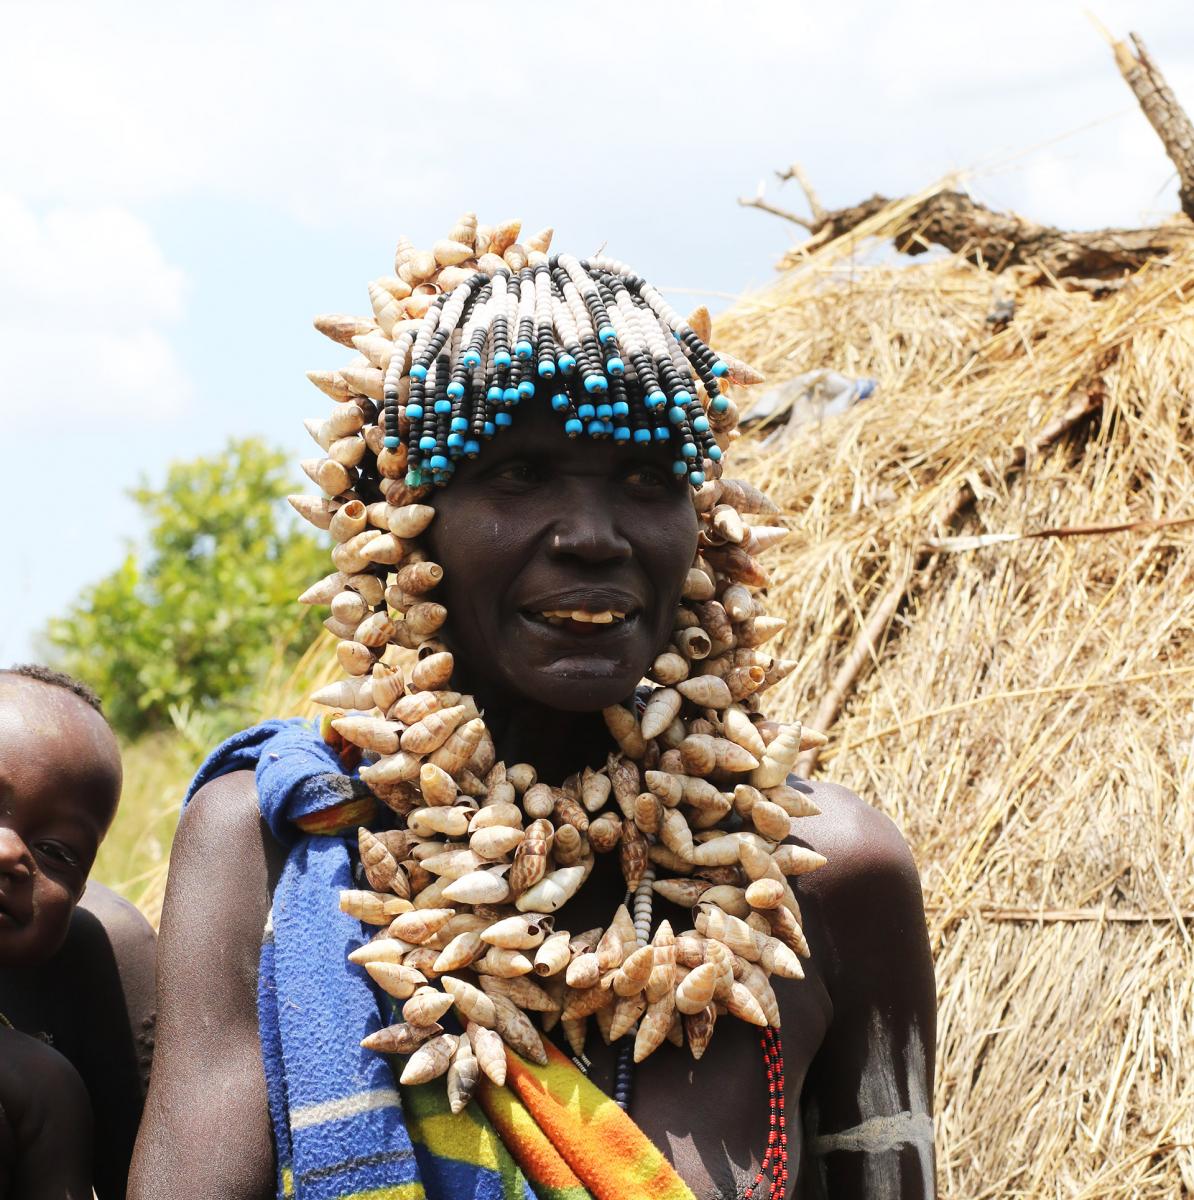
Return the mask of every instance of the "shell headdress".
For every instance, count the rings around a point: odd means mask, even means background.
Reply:
[[[651,286],[614,259],[548,256],[550,229],[519,242],[517,221],[487,228],[468,213],[429,253],[400,240],[395,273],[368,285],[374,317],[321,316],[316,327],[361,355],[349,365],[309,377],[337,403],[329,419],[306,422],[326,456],[303,464],[325,495],[290,498],[298,513],[334,536],[333,572],[303,593],[302,602],[328,606],[345,678],[318,691],[327,736],[365,752],[360,778],[395,815],[394,829],[359,829],[360,864],[370,888],[341,893],[340,908],[378,930],[349,957],[403,1005],[403,1020],[364,1039],[371,1050],[408,1055],[401,1081],[418,1083],[446,1073],[453,1111],[466,1105],[479,1070],[500,1083],[506,1070],[502,1042],[533,1060],[546,1061],[539,1030],[559,1024],[576,1054],[582,1054],[590,1016],[607,1042],[632,1036],[635,1062],[670,1038],[700,1058],[722,1013],[765,1027],[781,1022],[770,975],[799,979],[808,950],[790,877],[821,866],[821,855],[785,842],[794,820],[817,810],[787,779],[801,750],[825,740],[818,733],[763,718],[758,698],[794,666],[760,648],[784,623],[767,615],[756,592],[769,581],[757,558],[787,531],[762,522],[777,509],[756,487],[721,477],[721,452],[736,435],[737,409],[718,384],[759,382],[748,366],[710,349],[707,311],[682,321]],[[569,434],[625,440],[671,440],[701,521],[699,550],[685,583],[671,643],[653,663],[645,708],[612,706],[603,715],[620,752],[553,787],[528,765],[502,763],[472,697],[451,690],[453,656],[436,637],[448,614],[433,595],[444,574],[418,543],[436,513],[427,497],[450,478],[454,463],[511,422],[511,408],[538,388],[548,390]],[[554,915],[583,884],[598,854],[618,851],[628,895],[605,929],[556,929]],[[693,911],[693,928],[676,931],[651,916],[654,895]],[[463,1033],[445,1033],[438,1019],[455,1008]]]

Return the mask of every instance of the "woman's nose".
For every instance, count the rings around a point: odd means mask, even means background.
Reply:
[[[29,878],[32,870],[32,857],[22,838],[12,829],[0,827],[0,877],[19,879]]]
[[[550,550],[553,556],[577,559],[587,563],[601,563],[630,559],[633,554],[632,546],[617,524],[615,516],[600,499],[576,491],[569,498],[553,523],[549,542]]]

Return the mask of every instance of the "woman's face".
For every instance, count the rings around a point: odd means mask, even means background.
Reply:
[[[514,424],[485,447],[479,459],[461,462],[451,483],[433,499],[437,514],[425,536],[428,554],[443,566],[446,577],[436,594],[450,611],[444,637],[471,677],[560,711],[591,711],[626,699],[669,638],[683,582],[696,550],[697,524],[688,483],[673,476],[669,446],[616,446],[610,442],[567,438],[560,418],[537,397],[515,409]]]

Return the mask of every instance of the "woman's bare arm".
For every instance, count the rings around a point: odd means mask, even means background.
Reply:
[[[158,1033],[151,1082],[130,1176],[129,1200],[211,1200],[266,1200],[274,1195],[274,1158],[256,1015],[257,975],[261,940],[282,852],[261,823],[252,773],[238,772],[213,781],[197,793],[182,818],[174,844],[159,939],[158,960]]]
[[[810,910],[815,905],[828,945],[814,949],[823,965],[834,1010],[831,1025],[807,1076],[802,1103],[813,1164],[829,1200],[924,1200],[935,1195],[932,1112],[935,1024],[935,988],[919,878],[908,847],[891,821],[844,789],[819,784],[818,799],[826,795],[822,817],[808,819],[812,841],[830,863],[805,878]]]

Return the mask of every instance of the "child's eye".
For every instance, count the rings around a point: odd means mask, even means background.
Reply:
[[[38,852],[48,858],[62,865],[73,867],[79,865],[80,858],[71,848],[61,843],[53,842],[42,842],[37,845]]]

